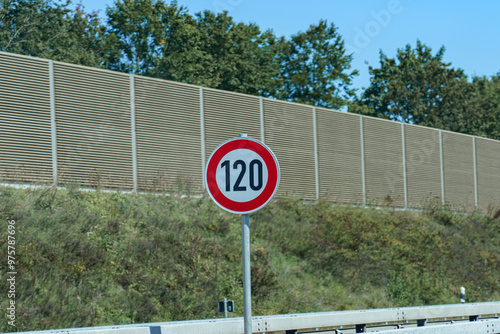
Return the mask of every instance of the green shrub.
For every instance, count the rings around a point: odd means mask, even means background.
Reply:
[[[0,234],[0,269],[7,273],[7,219],[16,219],[16,280],[17,325],[14,329],[2,321],[0,331],[20,331],[219,317],[216,306],[218,301],[227,298],[235,301],[235,316],[243,316],[241,245],[241,218],[220,209],[210,199],[175,196],[87,192],[71,186],[67,191],[45,188],[23,190],[8,188],[0,188],[0,218],[4,227]],[[420,213],[347,207],[321,201],[316,203],[283,199],[274,200],[261,210],[250,215],[253,310],[255,315],[450,303],[459,302],[459,286],[467,287],[467,301],[490,301],[500,298],[500,222],[495,212],[486,215],[457,213],[437,206]],[[0,289],[5,295],[8,285],[5,280],[0,283]],[[9,300],[3,297],[0,308],[6,309]]]

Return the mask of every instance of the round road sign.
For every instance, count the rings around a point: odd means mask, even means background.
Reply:
[[[268,203],[277,191],[280,177],[280,168],[275,155],[265,144],[252,138],[244,137],[238,137],[223,143],[212,153],[207,162],[205,173],[205,184],[209,194],[216,204],[228,211],[240,214],[245,214],[259,210]]]

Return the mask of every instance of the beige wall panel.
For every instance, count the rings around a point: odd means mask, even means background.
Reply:
[[[445,203],[450,204],[453,208],[460,209],[469,209],[473,208],[475,204],[474,185],[474,168],[473,145],[472,136],[442,131],[443,147],[444,185],[445,191]]]
[[[320,198],[330,199],[339,202],[361,204],[363,203],[362,183],[362,168],[361,147],[360,124],[360,116],[355,114],[339,112],[326,109],[317,108],[316,112],[317,118],[318,151],[319,173]]]
[[[202,192],[203,162],[221,142],[243,133],[260,140],[264,136],[265,141],[278,156],[282,172],[278,195],[310,199],[316,199],[316,166],[313,107],[264,98],[262,115],[260,97],[203,88],[203,101],[200,101],[200,87],[135,76],[135,103],[138,185],[140,191],[177,187],[179,179],[193,192]],[[133,167],[130,75],[55,62],[54,71],[58,170],[60,183],[76,182],[82,185],[124,189],[133,189]],[[49,61],[0,52],[0,180],[11,182],[31,182],[52,183],[53,173]],[[403,170],[402,132],[400,123],[363,116],[366,190],[367,204],[404,206],[404,171],[407,176],[408,206],[419,207],[429,199],[441,200],[441,176],[439,138],[439,130],[405,124],[406,169]],[[360,116],[316,108],[319,197],[350,203],[362,203]],[[475,203],[473,140],[471,136],[442,131],[444,184],[444,201],[457,209],[472,209]],[[476,138],[477,199],[480,207],[484,210],[500,204],[500,141]],[[201,126],[201,103],[203,107],[204,127]]]
[[[478,204],[481,209],[485,211],[495,208],[500,210],[500,141],[485,139],[476,137],[476,155],[477,167],[478,189]]]
[[[53,183],[51,128],[49,62],[35,58],[21,56],[0,52],[0,181],[17,182],[23,183],[27,182],[48,183]]]
[[[205,162],[217,146],[227,140],[236,137],[240,134],[245,133],[250,137],[261,140],[260,109],[260,101],[259,97],[219,90],[203,88],[203,104],[205,127]]]
[[[273,151],[276,155],[280,165],[281,171],[281,178],[279,188],[277,195],[310,199],[316,199],[315,163],[313,113],[313,108],[309,106],[268,99],[263,100],[264,110],[264,136],[265,142]]]
[[[60,183],[73,182],[86,186],[125,189],[132,189],[133,184],[130,92],[129,75],[55,62],[54,66],[56,114],[58,169]]]
[[[199,87],[162,80],[136,76],[134,78],[135,90],[136,131],[138,170],[138,190],[162,190],[166,191],[179,190],[181,186],[184,191],[193,191],[199,193],[203,190],[202,166],[200,108],[200,100]]]
[[[402,136],[401,123],[367,117],[363,117],[364,141],[366,184],[366,192],[367,204],[401,207],[404,207],[404,178],[403,159]]]
[[[441,184],[440,149],[439,130],[430,128],[405,124],[405,142],[407,186],[408,202],[408,206],[414,208],[421,208],[431,203],[442,204]]]

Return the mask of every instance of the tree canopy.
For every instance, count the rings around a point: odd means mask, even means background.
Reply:
[[[342,38],[334,24],[329,24],[322,19],[317,25],[311,25],[307,31],[296,34],[284,44],[283,50],[278,57],[280,65],[278,85],[273,95],[278,99],[292,101],[324,107],[338,108],[345,104],[346,99],[354,96],[354,91],[351,87],[353,77],[359,74],[357,70],[349,71],[351,67],[352,56],[347,54]]]
[[[390,58],[380,51],[380,68],[369,67],[371,77],[369,86],[363,93],[360,100],[356,101],[351,111],[358,112],[378,117],[465,133],[495,137],[494,130],[496,123],[493,112],[494,105],[491,100],[494,89],[494,82],[486,78],[476,78],[471,82],[461,69],[451,68],[451,63],[447,63],[443,60],[445,48],[441,47],[437,53],[433,54],[431,48],[418,41],[414,49],[409,43],[404,49],[398,49],[396,58]]]
[[[273,53],[267,49],[269,45],[266,39],[271,38],[270,33],[262,33],[256,25],[252,24],[235,23],[227,12],[217,13],[207,11],[191,16],[185,7],[180,7],[174,2],[169,5],[159,0],[119,0],[107,12],[109,19],[110,33],[116,35],[123,57],[113,67],[123,71],[216,88],[258,95],[277,69],[277,65],[273,63]]]
[[[109,60],[116,52],[109,35],[106,34],[106,29],[98,17],[97,13],[85,13],[83,5],[77,5],[75,10],[69,10],[69,1],[65,2],[48,0],[1,0],[0,7],[0,51],[6,51],[25,55],[41,57],[95,67],[107,67]]]

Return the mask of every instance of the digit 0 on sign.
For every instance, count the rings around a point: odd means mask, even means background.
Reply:
[[[218,205],[228,211],[242,214],[256,211],[268,203],[277,190],[280,175],[279,164],[273,152],[264,144],[254,139],[246,137],[238,137],[230,140],[220,145],[212,154],[208,160],[205,173],[205,184],[209,194]]]

